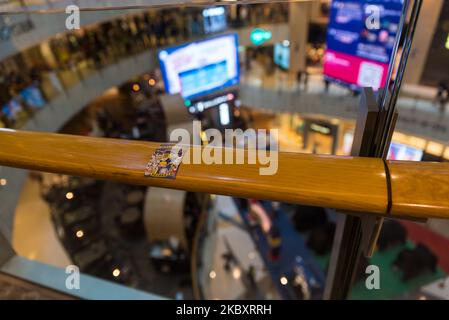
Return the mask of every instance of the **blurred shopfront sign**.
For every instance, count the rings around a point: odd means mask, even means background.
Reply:
[[[261,28],[256,28],[251,32],[250,37],[251,42],[255,45],[260,45],[264,43],[272,38],[272,33],[269,31],[265,30]]]

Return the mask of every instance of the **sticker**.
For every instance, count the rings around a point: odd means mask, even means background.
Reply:
[[[144,175],[147,177],[163,178],[170,179],[175,179],[180,165],[185,152],[181,147],[173,143],[163,143],[156,149],[146,167]]]

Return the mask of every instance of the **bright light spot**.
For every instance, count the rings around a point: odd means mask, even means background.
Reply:
[[[286,285],[288,284],[288,279],[284,276],[280,278],[280,283],[285,286]]]
[[[289,40],[285,40],[282,42],[283,46],[288,47],[290,45],[290,41]]]
[[[220,124],[224,126],[229,125],[230,121],[229,109],[229,105],[227,103],[223,103],[219,106]]]
[[[424,296],[420,296],[419,299],[420,300],[426,300],[428,299]]]
[[[233,269],[233,273],[232,274],[234,279],[239,279],[241,276],[241,272],[240,268],[237,267]]]
[[[138,84],[134,84],[132,87],[132,89],[134,92],[138,92],[140,90],[140,86]]]
[[[206,145],[208,141],[207,133],[204,131],[202,131],[200,135],[201,137],[201,139]]]
[[[82,230],[78,230],[76,233],[76,237],[78,238],[82,238],[84,236],[84,232]]]
[[[213,269],[211,272],[210,270],[209,276],[211,279],[215,279],[216,277],[216,273]]]
[[[159,57],[162,61],[163,60],[167,59],[168,55],[168,52],[164,50],[165,51],[162,51],[159,53]]]
[[[449,33],[447,39],[445,46],[447,50],[448,49],[449,51]]]
[[[157,85],[156,84],[156,80],[151,78],[151,79],[148,80],[148,84],[151,86]]]
[[[67,194],[66,192],[66,199],[70,200],[74,198],[74,194],[72,192],[68,192]]]
[[[335,118],[333,118],[332,120],[331,118],[331,123],[335,125],[338,125],[340,123],[339,119]]]
[[[325,135],[329,135],[331,130],[329,128],[316,124],[311,124],[310,127],[313,130],[317,132]]]
[[[5,186],[7,184],[7,180],[3,178],[1,179],[0,180],[0,184],[1,186]]]
[[[114,277],[118,277],[120,274],[120,270],[116,268],[117,269],[114,269],[112,273]]]

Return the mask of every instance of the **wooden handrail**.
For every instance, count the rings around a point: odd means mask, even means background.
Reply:
[[[419,218],[431,217],[449,219],[449,163],[415,162],[389,161],[388,166],[390,172],[392,193],[392,213],[397,216],[407,216]]]
[[[160,143],[98,138],[46,133],[27,132],[10,130],[0,130],[0,165],[49,172],[111,180],[127,183],[178,189],[247,198],[263,199],[334,208],[343,210],[396,216],[425,218],[430,217],[449,218],[449,164],[396,162],[384,163],[381,159],[369,158],[322,156],[280,152],[278,158],[278,170],[275,175],[265,176],[259,174],[260,165],[248,164],[215,164],[209,165],[181,164],[176,179],[168,179],[145,177],[144,170],[153,153]],[[197,147],[190,147],[192,153]]]

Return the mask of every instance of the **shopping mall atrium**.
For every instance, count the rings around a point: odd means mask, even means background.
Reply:
[[[398,300],[449,300],[449,83],[449,0],[303,0],[291,1],[113,0],[81,1],[60,0],[0,0],[0,299],[27,300],[65,299],[110,300]]]

